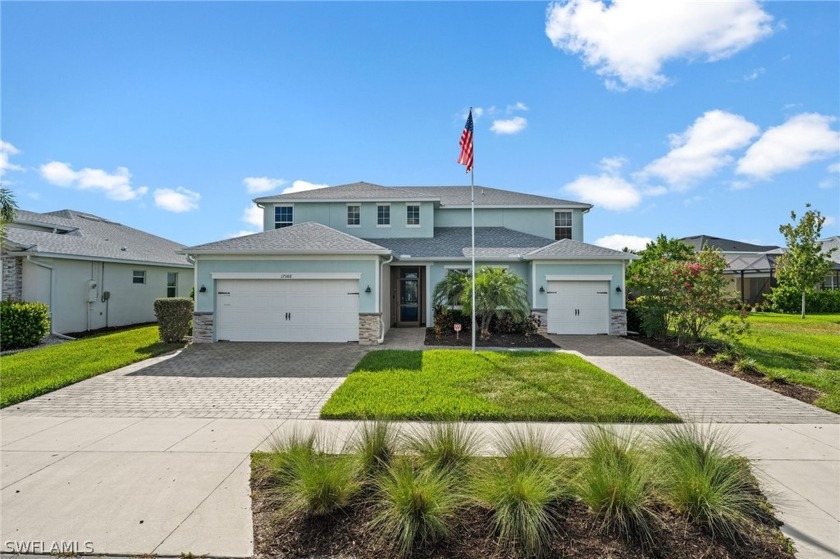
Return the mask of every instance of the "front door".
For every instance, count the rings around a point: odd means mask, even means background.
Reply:
[[[399,306],[398,311],[398,324],[401,326],[419,326],[421,320],[420,297],[420,267],[398,267],[398,302]]]

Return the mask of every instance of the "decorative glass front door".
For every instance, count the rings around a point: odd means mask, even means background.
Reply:
[[[420,270],[416,267],[400,267],[398,276],[399,280],[399,315],[398,320],[400,324],[407,325],[411,324],[415,325],[419,325],[420,319],[420,307],[419,303],[420,283]]]

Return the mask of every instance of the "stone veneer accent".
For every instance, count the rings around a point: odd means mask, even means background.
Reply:
[[[359,313],[359,345],[377,345],[380,334],[380,321],[381,313]]]
[[[611,312],[610,331],[610,335],[621,336],[627,336],[627,313],[626,309],[612,309]]]
[[[209,343],[213,342],[213,336],[214,316],[212,312],[193,312],[193,330],[192,339],[193,343]]]
[[[531,309],[531,315],[539,318],[540,322],[538,329],[538,334],[547,334],[547,309]]]
[[[8,255],[7,251],[2,251],[2,300],[13,299],[18,300],[22,299],[22,279],[23,261],[22,257],[13,257]]]

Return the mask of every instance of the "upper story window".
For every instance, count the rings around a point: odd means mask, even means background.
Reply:
[[[171,298],[173,297],[177,297],[177,283],[178,273],[172,272],[167,272],[167,297]]]
[[[377,226],[386,227],[391,225],[390,217],[390,205],[385,204],[377,205]]]
[[[293,225],[293,206],[275,206],[275,229],[286,227]]]
[[[146,270],[133,270],[132,283],[135,284],[146,284]]]
[[[420,205],[408,204],[406,207],[406,226],[420,226]]]
[[[347,226],[360,226],[360,205],[347,205]]]
[[[555,240],[568,239],[572,239],[572,211],[554,211],[555,225]]]

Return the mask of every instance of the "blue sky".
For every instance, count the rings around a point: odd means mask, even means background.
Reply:
[[[595,203],[586,221],[585,240],[619,248],[664,233],[671,237],[706,234],[762,243],[782,243],[777,227],[808,202],[828,217],[823,236],[840,234],[840,2],[686,2],[572,0],[568,2],[370,3],[204,3],[2,2],[0,172],[24,209],[43,211],[70,208],[97,214],[189,245],[256,230],[250,199],[288,189],[366,181],[388,185],[468,184],[468,177],[456,162],[466,107],[476,106],[475,173],[477,184]]]

